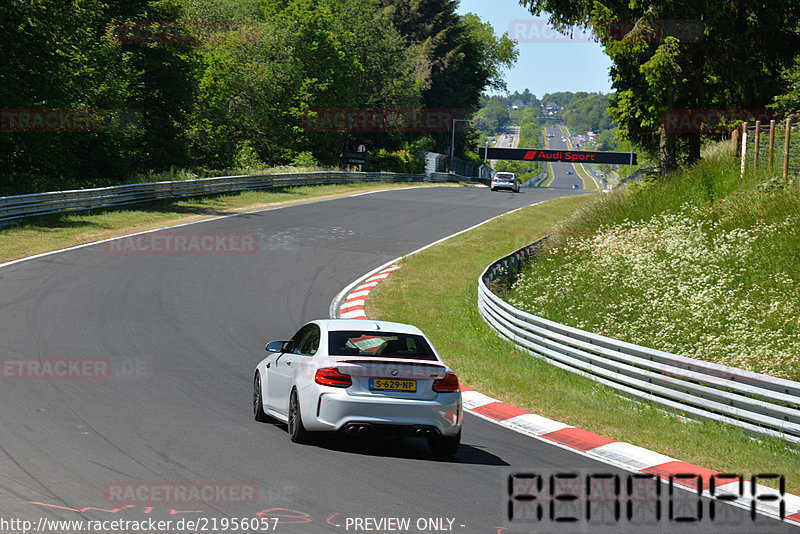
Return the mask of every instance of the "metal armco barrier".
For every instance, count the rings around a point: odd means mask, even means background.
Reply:
[[[130,204],[177,198],[256,190],[312,185],[324,185],[363,182],[421,182],[427,178],[424,174],[373,173],[333,171],[326,172],[292,173],[217,177],[192,180],[132,184],[92,189],[64,191],[14,196],[0,197],[0,227],[25,217],[120,206]]]
[[[779,437],[793,443],[800,443],[800,383],[659,351],[584,331],[541,318],[515,308],[494,294],[489,287],[490,282],[514,276],[523,262],[540,248],[546,237],[491,264],[478,279],[478,308],[483,319],[499,333],[533,355],[545,359],[552,364],[637,397],[656,402],[692,416],[707,418],[737,426],[749,431]]]

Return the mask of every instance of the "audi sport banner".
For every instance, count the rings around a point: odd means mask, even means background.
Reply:
[[[514,148],[488,148],[488,159],[497,160],[542,161],[578,163],[588,163],[631,164],[631,154],[626,152],[584,151],[553,150]],[[482,147],[479,150],[479,155],[483,160],[486,148]],[[637,164],[637,154],[633,154],[632,164]]]

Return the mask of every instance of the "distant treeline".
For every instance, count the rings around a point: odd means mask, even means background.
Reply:
[[[517,92],[504,96],[494,96],[482,95],[481,100],[482,107],[476,115],[472,125],[490,134],[501,130],[511,119],[508,109],[518,104],[520,110],[527,108],[535,109],[535,113],[544,113],[543,107],[549,104],[555,104],[559,107],[558,115],[562,117],[570,129],[582,132],[590,131],[599,132],[611,129],[615,127],[608,110],[611,96],[598,93],[576,92],[560,92],[544,95],[540,101],[527,88],[522,92]]]

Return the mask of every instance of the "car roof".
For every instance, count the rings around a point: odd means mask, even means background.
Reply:
[[[403,323],[379,320],[353,319],[322,319],[311,321],[328,331],[350,331],[354,330],[369,331],[384,331],[396,333],[412,334],[423,335],[422,331],[415,326]]]

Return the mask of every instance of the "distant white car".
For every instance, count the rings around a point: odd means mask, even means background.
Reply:
[[[389,437],[426,437],[432,453],[438,457],[454,455],[460,444],[462,417],[462,401],[458,377],[441,359],[425,335],[415,326],[383,321],[340,319],[312,321],[305,325],[287,341],[270,341],[266,347],[268,354],[256,367],[253,382],[253,407],[255,419],[260,422],[273,418],[287,424],[290,438],[293,442],[309,442],[313,433],[338,431],[359,435],[370,434]]]
[[[516,178],[514,173],[510,172],[497,172],[491,181],[490,190],[495,191],[499,189],[508,189],[516,193],[519,193],[521,185],[520,181]]]

